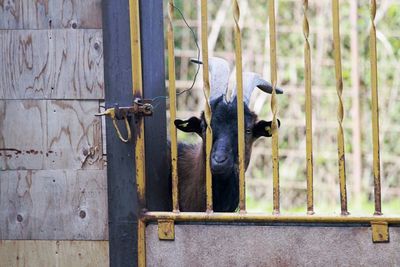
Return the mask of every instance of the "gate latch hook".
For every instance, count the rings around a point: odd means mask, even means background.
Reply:
[[[132,106],[123,107],[119,107],[117,103],[111,108],[107,108],[105,111],[95,114],[95,116],[107,116],[111,118],[118,137],[122,142],[126,143],[132,139],[131,129],[129,123],[129,118],[133,115],[138,117],[147,116],[152,116],[153,112],[152,100],[146,99],[135,98]],[[117,120],[124,120],[127,133],[127,138],[123,137],[117,124]]]

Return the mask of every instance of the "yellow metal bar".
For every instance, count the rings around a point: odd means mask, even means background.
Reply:
[[[370,53],[371,75],[371,88],[372,110],[372,121],[373,143],[373,164],[374,184],[375,206],[375,214],[378,215],[382,214],[381,205],[381,189],[380,168],[379,133],[379,123],[378,100],[378,90],[377,67],[377,59],[376,36],[375,20],[376,10],[376,0],[371,0],[371,5],[370,9],[371,13],[371,19],[370,42]]]
[[[301,216],[293,215],[272,215],[252,213],[226,213],[218,212],[214,213],[196,212],[185,212],[181,213],[165,212],[146,212],[143,216],[143,220],[148,221],[156,221],[162,219],[167,220],[201,222],[282,222],[327,223],[361,223],[382,222],[386,222],[390,224],[400,224],[400,217],[378,216],[350,216],[352,215],[344,216],[333,216],[305,215]]]
[[[244,160],[245,144],[244,132],[245,134],[244,125],[244,112],[243,91],[242,58],[241,37],[241,33],[239,25],[240,11],[239,6],[237,0],[233,0],[233,13],[235,24],[235,30],[234,34],[235,42],[236,72],[237,88],[237,106],[238,128],[238,146],[239,168],[239,208],[241,212],[245,212],[246,208],[245,201],[245,164]]]
[[[277,109],[276,91],[277,79],[276,47],[276,38],[275,15],[275,1],[271,0],[269,3],[269,29],[270,45],[271,79],[273,89],[271,97],[271,109],[273,114],[273,118],[271,127],[272,129],[272,149],[273,171],[273,214],[279,214],[280,210],[280,203],[279,180],[279,161],[278,138]]]
[[[174,121],[176,118],[176,88],[175,67],[174,44],[174,35],[172,22],[173,18],[174,8],[174,0],[169,0],[167,36],[168,58],[169,88],[170,110],[170,120],[169,125],[170,129],[171,163],[172,187],[172,193],[173,211],[177,212],[179,211],[178,190],[178,173],[177,160],[178,156],[177,147],[177,130]]]
[[[333,29],[334,49],[335,70],[336,78],[336,85],[339,102],[337,115],[339,124],[337,136],[338,142],[338,153],[339,175],[340,188],[341,210],[342,215],[348,215],[347,204],[346,179],[345,162],[345,154],[343,130],[342,124],[343,122],[344,112],[342,96],[343,86],[341,60],[340,36],[339,23],[339,0],[332,0]]]
[[[145,267],[146,265],[146,253],[145,246],[146,248],[145,236],[146,224],[145,220],[139,218],[138,223],[138,266],[141,267]]]
[[[133,95],[136,97],[143,97],[142,84],[141,48],[140,41],[140,23],[139,0],[129,0],[130,29],[131,45],[131,54],[132,76]],[[137,191],[140,209],[144,209],[146,207],[145,186],[145,156],[144,133],[144,121],[143,117],[138,117],[136,121],[135,159],[136,173]],[[145,222],[139,219],[138,222],[138,266],[142,267],[146,266],[145,245]]]
[[[314,213],[313,196],[313,156],[312,133],[312,106],[311,83],[311,60],[309,39],[309,25],[307,16],[308,8],[308,0],[303,0],[303,10],[304,14],[303,27],[303,33],[305,41],[304,46],[304,53],[305,75],[305,90],[306,98],[305,102],[306,108],[306,155],[307,163],[306,161],[307,175],[307,211],[310,215]]]
[[[211,117],[211,109],[209,101],[210,91],[209,75],[208,58],[208,25],[207,0],[201,0],[201,28],[202,50],[203,74],[204,94],[206,99],[206,103],[204,111],[205,119],[207,124],[206,135],[206,208],[209,213],[213,210],[212,195],[212,175],[211,171],[210,158],[212,146],[212,140]]]
[[[132,76],[133,93],[135,97],[142,97],[143,93],[142,88],[142,73],[141,58],[140,35],[139,5],[138,0],[129,0],[130,22],[131,48]],[[144,137],[144,121],[142,117],[138,117],[137,122],[137,129],[135,147],[136,175],[139,203],[141,208],[145,208],[145,160]]]

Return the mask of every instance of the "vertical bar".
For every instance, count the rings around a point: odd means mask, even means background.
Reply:
[[[110,266],[116,266],[133,267],[137,266],[137,233],[138,203],[136,187],[127,185],[135,184],[135,174],[134,147],[131,142],[127,144],[120,141],[116,134],[112,123],[106,122],[106,129],[107,151],[107,174],[108,208],[109,248]],[[122,0],[103,0],[102,5],[103,18],[104,68],[105,98],[107,107],[114,105],[114,103],[118,103],[122,106],[129,106],[133,97],[131,86],[131,72],[126,70],[131,69],[131,59],[129,55],[131,51],[130,40],[129,16],[128,1]],[[131,122],[132,127],[135,123]]]
[[[306,158],[307,160],[306,164],[307,172],[307,214],[314,214],[313,197],[313,156],[312,133],[312,106],[311,83],[311,60],[309,39],[309,25],[307,16],[308,6],[308,0],[303,0],[303,10],[304,14],[303,25],[303,33],[305,41],[304,46],[304,55],[305,75],[306,113]]]
[[[343,102],[342,98],[343,86],[341,60],[340,38],[339,19],[339,0],[332,0],[333,31],[334,47],[335,75],[336,73],[336,86],[339,102],[337,115],[338,117],[338,124],[339,124],[337,136],[338,142],[338,153],[339,175],[340,188],[341,210],[341,215],[348,215],[347,206],[346,178],[345,165],[345,154],[343,130],[343,126],[342,126],[344,114]]]
[[[204,94],[206,99],[206,103],[204,111],[205,119],[207,124],[206,135],[206,212],[212,212],[213,208],[212,193],[212,175],[211,170],[210,159],[212,144],[211,114],[211,109],[209,101],[210,91],[209,75],[208,58],[208,25],[207,0],[201,0],[201,33],[202,51],[203,73]]]
[[[143,97],[142,78],[141,51],[140,40],[140,27],[139,4],[139,0],[129,0],[130,29],[131,43],[131,53],[132,75],[132,87],[134,97]],[[144,129],[144,121],[143,117],[137,117],[136,119],[135,150],[136,173],[137,189],[139,205],[139,212],[146,207],[145,189],[145,160]],[[145,246],[145,222],[139,218],[138,223],[138,266],[144,267],[146,265]]]
[[[174,35],[172,22],[174,10],[174,0],[169,0],[168,11],[168,22],[167,35],[168,57],[169,86],[170,112],[170,122],[169,124],[170,128],[171,150],[171,160],[172,182],[172,192],[173,212],[179,212],[178,191],[178,184],[177,151],[177,131],[174,122],[176,118],[176,95],[175,72],[175,67],[174,44]]]
[[[141,267],[145,267],[146,265],[145,239],[145,235],[146,223],[144,220],[140,219],[138,221],[138,266]]]
[[[279,180],[279,161],[278,140],[277,107],[276,93],[277,77],[276,49],[276,38],[275,15],[275,0],[269,0],[269,30],[270,44],[271,80],[273,89],[271,97],[271,109],[273,113],[273,118],[271,127],[272,129],[272,149],[273,171],[273,214],[280,214],[280,203]]]
[[[371,5],[370,9],[371,13],[371,19],[370,42],[370,53],[371,75],[371,88],[372,110],[372,121],[373,143],[373,164],[374,184],[375,206],[375,215],[382,215],[381,204],[381,192],[380,169],[380,162],[379,139],[379,122],[378,99],[378,94],[377,90],[378,86],[377,73],[377,59],[376,36],[375,20],[376,10],[376,0],[371,0]]]
[[[239,168],[239,206],[240,212],[245,212],[246,208],[245,201],[245,173],[244,150],[245,150],[244,145],[245,140],[244,137],[244,113],[243,90],[243,79],[242,62],[241,33],[239,25],[240,13],[239,6],[237,0],[234,0],[233,5],[233,13],[235,24],[234,32],[235,44],[236,71],[237,89],[237,100],[238,134],[238,146]]]
[[[165,87],[165,69],[164,61],[166,41],[164,37],[164,16],[163,1],[155,0],[140,0],[140,26],[141,40],[142,75],[143,95],[145,99],[155,99],[156,111],[151,116],[144,119],[146,160],[145,162],[146,184],[147,191],[146,196],[146,209],[151,210],[166,211],[170,211],[172,206],[172,190],[165,190],[170,184],[170,174],[164,171],[170,166],[170,161],[165,160],[169,157],[167,146],[167,132],[159,129],[167,129],[167,119],[165,115],[166,109],[166,102],[161,100],[168,94]],[[126,79],[125,81],[125,90],[126,88]]]
[[[359,52],[358,41],[358,27],[357,23],[358,15],[358,0],[354,0],[350,2],[350,12],[351,32],[350,36],[351,42],[351,65],[352,103],[352,113],[353,121],[352,128],[353,136],[352,134],[353,157],[353,188],[352,192],[354,197],[353,196],[353,200],[357,208],[361,208],[361,185],[362,169],[361,146],[361,137],[360,102],[360,86],[359,82],[360,78],[359,69],[359,57],[358,50]]]

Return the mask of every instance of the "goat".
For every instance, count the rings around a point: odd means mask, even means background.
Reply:
[[[231,212],[236,210],[239,200],[238,162],[237,115],[236,87],[232,90],[231,101],[227,101],[225,97],[228,85],[230,71],[228,62],[223,59],[214,57],[209,59],[210,85],[210,96],[209,100],[212,112],[211,125],[213,136],[211,158],[213,209],[217,212]],[[205,168],[205,134],[207,126],[203,111],[200,117],[192,117],[187,120],[176,119],[174,123],[180,131],[197,133],[202,139],[202,143],[192,144],[178,143],[179,206],[181,211],[204,211],[206,207]],[[257,120],[257,115],[248,108],[251,95],[255,87],[272,94],[272,86],[255,73],[245,72],[243,78],[244,113],[245,129],[245,168],[247,169],[250,159],[253,141],[262,136],[272,137],[271,121]],[[284,93],[281,89],[275,89],[278,94]],[[278,119],[278,128],[280,123]]]

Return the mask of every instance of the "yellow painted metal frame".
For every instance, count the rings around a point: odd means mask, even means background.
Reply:
[[[173,212],[149,212],[145,210],[145,163],[143,118],[139,118],[137,127],[138,131],[135,144],[136,172],[139,204],[142,209],[138,223],[138,266],[146,266],[145,237],[146,223],[156,221],[161,222],[160,235],[163,239],[173,239],[173,222],[212,222],[307,223],[327,223],[372,224],[374,242],[387,242],[389,237],[388,224],[400,224],[400,217],[382,216],[381,207],[379,157],[379,129],[378,110],[377,77],[376,32],[374,21],[376,10],[376,0],[371,0],[371,21],[370,46],[372,111],[373,119],[372,123],[374,151],[374,164],[375,212],[374,216],[350,216],[347,209],[345,158],[343,131],[343,104],[342,95],[343,87],[341,61],[339,21],[339,0],[332,0],[333,31],[336,84],[339,101],[338,112],[338,150],[341,205],[341,216],[320,216],[314,214],[313,205],[312,120],[311,87],[311,62],[309,38],[309,28],[307,16],[308,0],[303,0],[304,16],[303,24],[304,44],[306,111],[307,201],[307,215],[280,215],[279,192],[279,165],[276,91],[277,79],[275,12],[274,0],[269,1],[269,20],[271,59],[271,79],[273,90],[271,100],[271,109],[273,113],[272,130],[273,184],[273,215],[245,212],[244,145],[243,86],[240,30],[239,26],[240,12],[237,0],[233,1],[235,28],[235,45],[237,76],[237,86],[240,176],[240,213],[223,213],[213,212],[212,193],[212,179],[210,167],[210,159],[212,139],[211,120],[211,110],[209,101],[210,89],[208,68],[207,25],[207,0],[201,0],[201,28],[204,94],[206,99],[205,118],[207,123],[206,142],[206,212],[179,212],[178,195],[177,153],[176,127],[173,123],[176,112],[176,99],[173,31],[172,21],[173,13],[173,0],[169,0],[168,24],[167,35],[169,63],[169,92],[171,107],[171,119],[170,124],[173,191]],[[139,0],[129,0],[132,53],[132,68],[133,90],[135,96],[142,96],[142,83],[140,41]]]
[[[303,27],[303,33],[305,41],[304,46],[304,55],[305,77],[305,89],[306,101],[305,105],[306,109],[306,154],[307,182],[307,214],[314,214],[313,193],[313,156],[312,133],[312,106],[311,83],[311,60],[309,39],[309,25],[307,16],[308,6],[308,0],[303,0],[303,10],[304,14]]]
[[[212,140],[211,115],[211,107],[209,102],[210,90],[209,74],[208,53],[208,15],[207,0],[201,0],[201,29],[202,51],[203,75],[204,92],[206,104],[205,103],[204,115],[207,126],[206,131],[206,195],[206,208],[207,212],[213,212],[212,189],[212,177],[210,159],[211,152],[212,146]]]
[[[272,152],[273,174],[273,214],[280,214],[280,200],[279,177],[279,138],[278,134],[277,111],[276,86],[277,86],[277,67],[276,44],[276,37],[275,14],[275,0],[270,0],[268,4],[269,4],[269,27],[270,49],[270,57],[271,79],[272,86],[273,88],[271,98],[271,109],[273,114],[272,125],[271,123],[272,133]]]
[[[371,19],[370,42],[370,53],[371,75],[371,88],[372,110],[372,122],[373,144],[373,166],[374,184],[375,206],[375,214],[378,215],[382,214],[381,203],[381,192],[380,169],[379,134],[378,92],[377,64],[377,57],[376,36],[375,21],[374,23],[376,12],[376,0],[371,0]]]
[[[172,197],[173,211],[177,212],[179,209],[178,184],[178,173],[177,160],[178,156],[177,147],[177,130],[174,121],[176,118],[176,90],[175,67],[174,44],[174,35],[172,22],[173,18],[174,8],[174,0],[169,0],[168,7],[168,17],[167,36],[168,58],[168,68],[169,88],[170,110],[170,121],[169,125],[170,129],[171,163],[172,189]]]
[[[241,33],[239,25],[240,13],[239,6],[237,0],[233,0],[233,13],[235,24],[235,29],[234,33],[235,45],[236,69],[237,93],[237,102],[238,142],[239,174],[239,208],[240,212],[246,212],[245,193],[245,140],[244,133],[245,135],[244,124],[244,113],[243,90],[242,51],[241,44]]]
[[[344,141],[343,126],[342,126],[344,114],[343,101],[342,97],[343,85],[341,59],[340,34],[340,30],[339,23],[340,19],[339,14],[339,0],[332,0],[332,12],[333,22],[334,56],[335,67],[336,85],[337,92],[339,101],[337,114],[338,122],[338,131],[337,135],[338,149],[339,180],[340,186],[341,212],[343,216],[349,214],[347,208],[347,197],[346,182],[345,159],[345,150]]]
[[[139,0],[129,0],[130,31],[131,45],[132,82],[133,89],[133,95],[136,97],[142,97],[143,93],[142,78],[141,49],[140,38],[140,25],[139,4]],[[145,194],[146,190],[145,171],[145,155],[144,132],[144,121],[143,117],[137,117],[136,123],[135,158],[136,172],[137,190],[139,206],[141,209],[146,207],[146,199]],[[145,236],[146,222],[141,218],[139,218],[138,223],[138,266],[142,267],[146,266],[145,247]]]
[[[270,222],[293,223],[336,223],[369,224],[372,222],[386,222],[389,224],[400,224],[400,217],[383,216],[353,216],[349,215],[331,216],[309,215],[279,215],[281,214],[272,215],[256,213],[228,213],[216,212],[212,213],[202,212],[182,212],[178,213],[170,212],[146,212],[142,214],[143,220],[147,222],[157,221],[162,219],[165,220],[173,220],[177,222],[255,222],[261,223]]]

